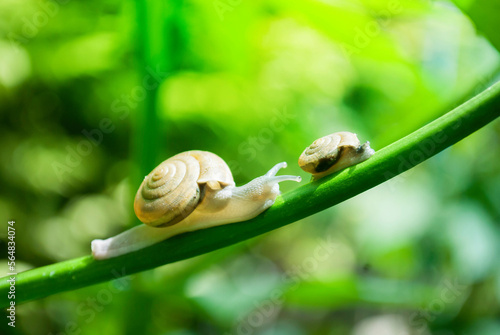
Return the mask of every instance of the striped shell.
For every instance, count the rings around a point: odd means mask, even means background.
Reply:
[[[149,174],[145,178],[136,194],[134,205],[134,210],[139,220],[148,225],[158,227],[168,226],[179,222],[193,212],[203,196],[205,184],[209,183],[211,188],[222,188],[229,185],[234,186],[234,182],[230,169],[222,158],[210,152],[202,151],[188,151],[176,155],[166,160],[159,165]]]
[[[319,179],[327,175],[341,170],[345,168],[359,163],[369,158],[375,151],[369,147],[369,141],[362,145],[356,135],[350,132],[338,132],[320,138],[314,141],[310,146],[305,149],[299,158],[298,164],[303,170],[312,174],[315,180]]]

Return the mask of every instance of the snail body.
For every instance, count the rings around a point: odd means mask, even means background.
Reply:
[[[320,138],[314,141],[310,146],[305,149],[299,158],[298,165],[305,171],[313,175],[313,180],[317,180],[331,174],[364,161],[371,157],[375,151],[371,148],[369,142],[362,144],[354,133],[348,132],[338,132]]]
[[[265,174],[240,187],[236,187],[229,167],[220,157],[210,152],[202,151],[187,151],[174,156],[161,163],[143,181],[135,197],[134,210],[137,216],[144,224],[132,228],[116,236],[103,240],[92,240],[92,253],[95,259],[105,259],[114,257],[144,248],[176,235],[187,232],[252,219],[270,207],[280,193],[279,182],[290,180],[300,182],[301,177],[288,175],[276,176],[277,171],[287,166],[285,162],[278,163]]]

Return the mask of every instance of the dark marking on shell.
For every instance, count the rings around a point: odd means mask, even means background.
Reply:
[[[344,149],[343,145],[342,147],[340,147],[336,156],[323,158],[320,159],[317,166],[315,167],[315,171],[316,173],[320,173],[325,171],[332,167],[341,157]]]

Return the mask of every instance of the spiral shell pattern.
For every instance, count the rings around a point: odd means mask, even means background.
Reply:
[[[218,183],[220,187],[235,184],[230,170],[226,163],[218,156],[212,153],[204,151],[188,151],[174,156],[164,161],[145,177],[135,197],[134,210],[140,221],[151,226],[160,227],[172,225],[179,222],[193,212],[203,196],[203,187],[207,182]]]
[[[365,160],[369,158],[374,152],[369,146],[369,142],[362,145],[356,135],[350,132],[338,132],[320,138],[316,140],[308,147],[304,151],[299,158],[299,166],[306,172],[313,174],[314,178],[318,179],[326,175],[336,172]]]

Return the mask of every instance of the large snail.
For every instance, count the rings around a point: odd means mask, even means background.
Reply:
[[[374,150],[370,146],[369,142],[361,144],[356,134],[349,132],[338,132],[320,138],[314,141],[310,146],[305,149],[299,158],[298,165],[305,171],[313,175],[313,180],[317,180],[325,176],[357,164],[368,159],[374,154]]]
[[[132,228],[116,236],[103,240],[93,240],[91,246],[94,259],[105,259],[114,257],[144,248],[181,233],[247,220],[255,217],[271,206],[280,192],[278,183],[284,181],[301,181],[301,177],[288,175],[276,176],[277,171],[287,166],[285,162],[278,163],[265,174],[240,187],[236,187],[229,167],[218,155],[204,151],[189,151],[175,155],[168,159],[155,168],[143,181],[136,195],[134,209],[137,216],[144,224]]]

